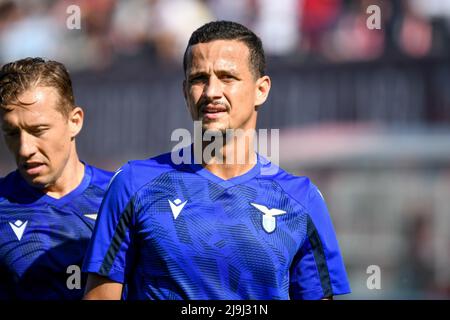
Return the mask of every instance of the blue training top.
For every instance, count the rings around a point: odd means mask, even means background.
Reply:
[[[191,164],[173,164],[171,154],[167,153],[147,160],[131,161],[118,170],[105,197],[83,267],[83,271],[94,273],[124,284],[123,299],[316,299],[350,292],[349,284],[333,226],[321,193],[306,177],[296,177],[275,166],[260,156],[255,166],[245,174],[228,180],[221,179],[199,165]]]
[[[25,299],[29,300],[70,299],[81,299],[84,293],[86,275],[80,280],[81,287],[77,288],[77,281],[73,279],[72,285],[68,285],[71,281],[70,276],[76,272],[77,267],[67,268],[74,265],[80,268],[94,227],[96,216],[109,181],[112,176],[111,172],[104,171],[86,164],[83,180],[77,188],[65,196],[59,199],[55,199],[28,185],[17,170],[0,179],[0,299]]]

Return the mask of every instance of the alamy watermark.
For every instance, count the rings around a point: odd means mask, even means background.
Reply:
[[[366,285],[369,290],[373,290],[375,289],[380,290],[381,288],[381,270],[379,266],[377,265],[371,265],[367,267],[366,273],[371,275],[367,278]]]
[[[279,166],[279,150],[280,146],[279,133],[279,129],[258,129],[260,130],[226,129],[225,132],[214,130],[202,130],[202,121],[194,121],[194,138],[189,130],[182,128],[175,129],[171,135],[171,141],[178,142],[172,149],[171,155],[171,159],[174,164],[196,164],[209,163],[213,158],[216,164],[245,164],[249,162],[247,150],[253,150],[266,159],[273,165]],[[222,154],[223,146],[232,140],[234,148],[227,148],[225,154]],[[203,149],[203,142],[207,142],[206,147]],[[188,147],[193,144],[193,149]]]
[[[381,28],[381,10],[379,6],[377,5],[371,5],[367,7],[366,12],[366,13],[371,15],[366,19],[366,25],[369,30],[373,30],[375,29],[380,30]]]
[[[70,290],[72,290],[77,289],[77,290],[81,289],[81,270],[79,266],[77,265],[71,265],[67,267],[66,272],[69,276],[67,278],[66,283],[66,287]]]
[[[81,28],[81,10],[79,6],[77,5],[71,5],[67,7],[66,12],[68,16],[66,20],[66,25],[67,29],[72,30],[80,30]]]

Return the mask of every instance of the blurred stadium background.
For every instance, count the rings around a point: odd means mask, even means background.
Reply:
[[[259,128],[280,128],[280,157],[282,166],[298,175],[308,175],[321,189],[327,201],[346,263],[353,291],[346,299],[450,299],[450,0],[358,1],[330,0],[83,0],[57,1],[27,0],[20,1],[0,0],[0,64],[28,56],[40,56],[64,62],[73,76],[76,101],[86,112],[85,126],[77,144],[83,159],[104,168],[115,169],[129,159],[144,158],[169,150],[173,145],[169,136],[174,129],[193,127],[182,98],[181,83],[183,75],[181,59],[187,40],[194,29],[211,20],[226,19],[243,23],[257,32],[263,40],[268,58],[268,73],[274,82],[270,98],[259,113]],[[70,30],[66,27],[67,7],[75,4],[81,8],[81,30]],[[374,4],[381,7],[381,30],[368,30],[366,7]],[[370,264],[381,268],[381,290],[369,290],[366,284]],[[0,176],[6,175],[15,165],[1,140],[0,145]]]

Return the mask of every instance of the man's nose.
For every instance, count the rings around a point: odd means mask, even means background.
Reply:
[[[213,76],[211,77],[210,77],[205,88],[205,92],[204,93],[207,98],[212,101],[222,97],[223,92],[222,89],[222,85],[220,81],[217,77]]]
[[[19,158],[23,158],[27,159],[31,157],[32,155],[36,153],[36,149],[35,138],[31,135],[24,131],[20,133],[20,137],[17,142],[17,151]]]

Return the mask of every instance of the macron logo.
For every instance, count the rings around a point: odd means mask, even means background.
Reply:
[[[97,215],[99,214],[85,214],[84,216],[95,221],[97,219]]]
[[[176,219],[187,202],[187,200],[182,203],[180,199],[177,199],[172,202],[171,200],[168,200],[170,205],[171,210],[174,217],[174,219]]]
[[[21,220],[17,220],[13,223],[9,222],[9,224],[11,227],[18,240],[20,241],[22,237],[28,222],[29,221],[22,222]]]

